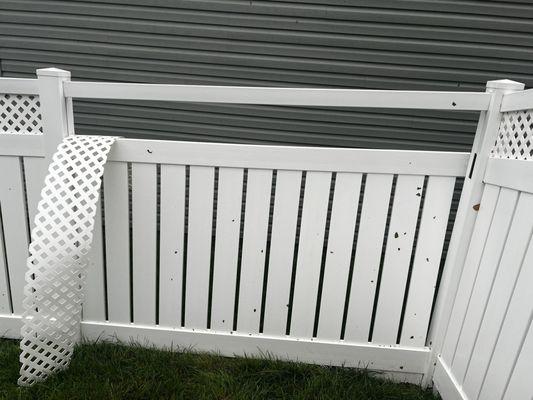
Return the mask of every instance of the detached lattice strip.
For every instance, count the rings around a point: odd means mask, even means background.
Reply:
[[[495,158],[501,158],[521,160],[533,160],[533,109],[502,113],[498,137],[490,155]]]
[[[23,320],[20,360],[22,364],[20,372],[19,385],[27,386],[44,379],[52,373],[67,366],[72,356],[73,347],[80,337],[81,306],[83,301],[83,290],[89,251],[91,247],[94,221],[105,162],[115,138],[92,136],[69,136],[59,145],[50,165],[35,221],[27,266]]]
[[[0,94],[0,133],[31,134],[42,134],[42,122],[41,118],[39,96],[35,95]]]

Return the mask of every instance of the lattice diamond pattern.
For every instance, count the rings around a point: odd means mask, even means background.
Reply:
[[[35,95],[0,94],[0,133],[33,134],[42,134],[42,122],[41,118],[39,96]]]
[[[52,373],[68,365],[72,356],[73,348],[80,335],[81,306],[83,301],[83,289],[89,250],[91,246],[94,221],[104,167],[107,157],[115,138],[94,136],[69,136],[59,145],[50,165],[35,221],[27,266],[23,320],[20,360],[22,364],[18,384],[26,386],[44,379]]]
[[[533,109],[503,113],[499,129],[499,134],[490,156],[496,158],[502,158],[522,160],[533,160]]]

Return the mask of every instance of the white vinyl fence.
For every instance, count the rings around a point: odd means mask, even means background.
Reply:
[[[38,70],[38,80],[0,78],[0,244],[0,332],[4,337],[19,338],[28,243],[49,159],[64,136],[74,135],[72,98],[92,98],[291,105],[435,109],[480,111],[480,121],[471,153],[264,146],[123,139],[116,139],[105,167],[101,200],[97,214],[83,309],[82,335],[89,339],[114,338],[235,355],[273,356],[313,363],[367,367],[400,379],[427,385],[433,381],[445,399],[530,399],[533,391],[524,378],[533,361],[532,300],[529,285],[533,271],[533,249],[529,250],[533,221],[532,113],[513,111],[533,107],[533,95],[520,84],[506,80],[488,82],[486,93],[369,91],[363,90],[255,88],[72,82],[65,70]],[[462,187],[461,200],[436,302],[434,298],[451,211],[453,191]]]
[[[533,273],[533,109],[503,112],[497,141],[490,155],[484,177],[484,186],[478,215],[462,267],[462,271],[454,295],[450,289],[448,304],[451,310],[451,319],[442,332],[445,336],[441,357],[438,362],[434,379],[445,398],[484,399],[531,399],[533,395],[533,385],[531,381],[533,370],[533,293],[531,287]],[[533,107],[533,101],[525,106]]]

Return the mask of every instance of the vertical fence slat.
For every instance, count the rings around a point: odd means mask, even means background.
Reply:
[[[482,312],[482,320],[478,330],[476,339],[472,346],[471,356],[463,385],[463,391],[472,398],[477,398],[486,371],[492,354],[515,286],[516,280],[519,274],[527,248],[530,242],[533,228],[533,218],[531,218],[531,210],[533,210],[533,195],[526,193],[522,193],[519,198],[506,242],[486,307]]]
[[[396,342],[410,261],[413,249],[413,245],[424,180],[423,176],[400,175],[397,180],[385,254],[372,337],[373,342],[390,344]]]
[[[531,288],[531,282],[533,282],[533,240],[530,240],[527,252],[510,301],[506,315],[499,333],[496,345],[493,352],[488,369],[484,377],[481,390],[478,399],[501,399],[504,394],[506,384],[513,370],[513,367],[521,351],[522,341],[519,333],[526,332],[533,316],[533,291]],[[530,368],[529,373],[533,370]]]
[[[452,365],[455,377],[462,383],[474,344],[477,330],[481,322],[482,315],[490,294],[491,288],[493,282],[506,240],[517,201],[518,191],[502,188],[500,194],[483,253],[474,286],[470,294],[470,299],[466,311],[463,318],[464,320]]]
[[[163,326],[170,326],[174,327],[181,326],[182,292],[184,248],[185,183],[185,166],[175,165],[161,165],[160,197],[160,233],[159,254],[160,260],[159,295],[159,324]]]
[[[44,158],[30,157],[24,157],[23,159],[25,176],[26,189],[26,193],[28,205],[28,218],[30,225],[30,232],[34,226],[34,220],[37,213],[37,206],[41,196],[41,191],[44,186],[44,181],[47,171],[48,166],[46,164]]]
[[[156,164],[133,163],[132,168],[132,207],[133,283],[133,302],[134,322],[144,324],[155,324],[156,318],[156,221],[157,216],[156,199],[157,192],[156,171]]]
[[[469,249],[465,261],[465,268],[462,273],[451,313],[451,318],[447,330],[442,352],[442,356],[449,365],[451,365],[456,345],[460,332],[470,296],[476,277],[480,260],[481,259],[499,195],[500,191],[499,187],[491,185],[485,185],[485,187],[480,204],[481,204],[474,228]]]
[[[454,189],[455,178],[431,176],[428,180],[414,261],[401,334],[400,344],[404,345],[421,347],[425,345],[426,338],[437,277],[438,274]]]
[[[211,316],[211,328],[217,330],[232,331],[233,325],[237,271],[242,201],[242,191],[244,170],[237,168],[219,168],[217,207],[217,220],[214,261]]]
[[[10,289],[8,283],[8,273],[7,266],[5,260],[6,256],[4,250],[4,235],[2,223],[0,223],[0,314],[11,314],[10,295]]]
[[[92,245],[89,255],[90,263],[88,267],[86,280],[85,299],[83,306],[83,320],[101,321],[105,321],[105,295],[104,272],[104,263],[103,240],[101,203],[99,200],[96,211]]]
[[[352,283],[349,300],[345,332],[345,340],[351,341],[364,342],[368,341],[375,292],[381,257],[383,241],[393,179],[393,175],[385,174],[368,174],[365,183],[364,195],[358,232],[353,272]]]
[[[19,157],[6,157],[0,157],[0,171],[4,171],[0,186],[0,204],[2,212],[2,218],[4,233],[7,263],[10,281],[12,302],[14,313],[18,314],[22,312],[23,290],[25,283],[26,262],[28,255],[28,235],[24,193],[21,163]]]
[[[268,228],[272,179],[272,170],[249,169],[248,173],[244,227],[242,258],[240,277],[238,315],[237,330],[246,332],[255,333],[259,332],[265,259],[266,251]]]
[[[292,307],[290,332],[292,336],[301,337],[312,337],[315,317],[315,312],[318,290],[326,220],[332,173],[322,172],[307,172],[306,179],[300,233],[298,254]]]
[[[106,270],[108,301],[108,317],[111,322],[130,322],[130,272],[129,209],[128,168],[127,163],[107,162],[104,171],[104,198],[106,241],[105,245],[107,266]]]
[[[349,274],[351,257],[358,207],[362,174],[338,173],[336,177],[334,196],[332,207],[324,274],[317,337],[335,340],[340,339],[345,305],[347,283]]]
[[[212,233],[214,183],[214,167],[190,166],[188,230],[186,282],[185,317],[185,326],[191,328],[206,328],[208,307],[210,265]]]
[[[301,171],[278,170],[277,173],[271,237],[271,244],[269,257],[268,276],[265,304],[265,311],[263,329],[263,333],[278,335],[286,335],[287,319],[294,254],[294,245],[296,232],[300,191],[302,175]]]
[[[533,385],[531,385],[531,374],[533,370],[533,324],[530,320],[530,326],[522,346],[512,374],[509,381],[503,400],[531,399],[533,396]]]

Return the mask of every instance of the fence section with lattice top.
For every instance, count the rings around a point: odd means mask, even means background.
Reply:
[[[0,133],[31,134],[43,134],[39,95],[11,94],[5,93],[0,95]]]
[[[533,108],[526,110],[521,110],[502,113],[502,117],[500,122],[498,138],[492,151],[491,156],[495,158],[525,160],[533,160]]]

